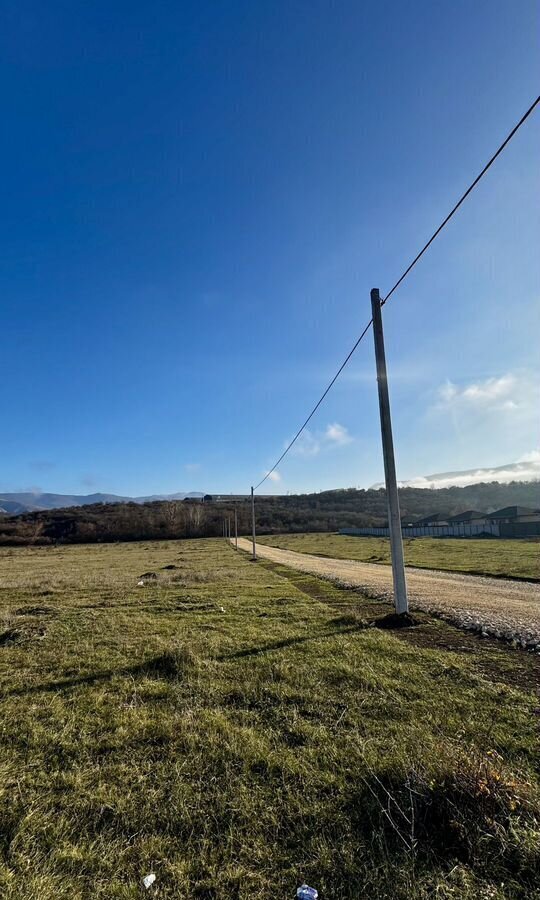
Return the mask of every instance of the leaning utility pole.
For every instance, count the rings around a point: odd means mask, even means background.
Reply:
[[[252,485],[251,490],[251,504],[252,526],[252,558],[254,561],[257,559],[256,552],[256,537],[255,516],[255,512],[254,489]]]
[[[235,543],[235,549],[238,550],[238,524],[237,507],[235,504],[234,511],[234,521]]]
[[[372,314],[380,415],[388,514],[395,606],[396,612],[401,615],[408,612],[408,604],[403,552],[400,511],[396,476],[386,364],[381,309],[381,301],[378,289],[371,289]]]

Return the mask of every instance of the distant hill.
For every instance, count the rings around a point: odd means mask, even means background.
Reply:
[[[49,493],[28,492],[12,493],[0,493],[0,510],[12,514],[45,510],[91,505],[99,503],[124,503],[128,502],[143,503],[159,500],[182,500],[188,497],[199,498],[204,495],[200,492],[182,492],[166,495],[157,495],[141,497],[130,497],[111,494],[96,493],[85,495],[69,495]]]
[[[88,495],[68,495],[49,493],[22,492],[18,493],[0,493],[0,506],[5,506],[6,503],[14,503],[23,508],[19,511],[34,511],[84,505],[89,505],[97,503],[105,503],[126,502],[131,498],[108,494],[97,493]]]
[[[233,518],[235,507],[238,514],[239,534],[250,533],[250,503],[247,498],[234,504],[229,501],[184,503],[180,500],[161,500],[149,502],[103,502],[63,508],[48,509],[0,517],[0,545],[41,544],[144,540],[215,536],[222,534],[223,518]],[[257,528],[259,533],[308,532],[335,531],[343,527],[360,527],[384,524],[387,516],[386,491],[345,489],[312,494],[256,497]],[[438,489],[404,487],[399,490],[402,516],[416,518],[435,513],[450,515],[470,509],[487,512],[513,505],[540,508],[540,482],[501,484],[492,482],[463,487],[453,487]]]
[[[15,515],[30,511],[31,508],[20,502],[6,499],[0,499],[0,514],[2,513],[11,515]]]
[[[42,492],[0,492],[0,512],[14,515],[32,512],[98,504],[133,503],[141,504],[161,501],[182,500],[187,498],[200,499],[205,495],[201,492],[189,492],[181,491],[168,494],[158,494],[134,497],[100,493],[84,495],[70,495]],[[528,459],[493,468],[483,467],[475,469],[453,471],[422,476],[399,482],[399,487],[437,490],[454,487],[471,487],[475,485],[496,482],[500,485],[519,483],[532,483],[540,481],[540,455],[536,452],[529,455]],[[378,491],[384,488],[384,484],[380,483],[372,486],[369,491]],[[522,500],[513,500],[513,504],[530,505]],[[537,498],[535,505],[540,505],[540,498]],[[329,495],[335,492],[324,492]],[[497,501],[491,507],[497,506]]]

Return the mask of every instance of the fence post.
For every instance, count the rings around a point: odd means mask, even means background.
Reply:
[[[376,363],[381,429],[390,537],[395,608],[399,615],[408,613],[408,603],[404,564],[400,513],[394,454],[391,421],[381,308],[381,302],[378,289],[371,289],[372,315]]]

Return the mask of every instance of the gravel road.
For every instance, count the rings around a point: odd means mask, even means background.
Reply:
[[[407,567],[406,571],[410,606],[433,613],[465,628],[517,642],[523,647],[540,651],[540,585],[533,582],[518,581]],[[369,597],[385,600],[392,600],[392,575],[391,566],[322,557],[257,544],[257,553],[261,557],[313,575],[317,575],[345,586],[358,588]],[[238,539],[239,549],[251,551],[251,542],[245,539]]]

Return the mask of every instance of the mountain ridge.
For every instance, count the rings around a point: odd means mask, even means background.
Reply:
[[[146,503],[100,503],[38,511],[0,517],[0,546],[16,546],[39,544],[82,543],[218,536],[223,533],[224,519],[231,519],[237,514],[239,534],[251,534],[251,505],[248,495],[241,500],[231,497],[228,502],[223,496],[212,502],[186,502],[154,501]],[[258,496],[256,504],[257,533],[335,532],[341,528],[381,526],[388,520],[386,491],[345,488],[311,494]],[[540,482],[501,484],[495,482],[434,490],[422,488],[401,488],[399,492],[402,515],[412,521],[423,516],[441,513],[446,517],[468,510],[478,510],[487,513],[513,505],[528,507],[535,510],[540,509]]]
[[[35,512],[69,507],[93,505],[97,503],[127,503],[131,502],[140,503],[152,502],[158,500],[182,500],[188,498],[200,498],[205,495],[201,492],[180,492],[164,495],[153,495],[134,497],[102,493],[96,493],[84,495],[71,494],[60,494],[48,492],[0,492],[0,511],[15,515],[30,512]]]
[[[0,492],[0,513],[13,515],[72,507],[93,505],[99,503],[111,504],[126,503],[142,504],[160,501],[183,500],[187,498],[199,499],[206,495],[202,492],[185,492],[181,491],[168,494],[155,494],[132,497],[105,493],[96,493],[84,495],[33,491],[19,492]],[[471,487],[477,484],[489,483],[508,484],[513,482],[520,483],[540,483],[540,452],[535,451],[529,457],[513,463],[495,467],[481,467],[464,470],[455,470],[398,481],[399,488],[415,488],[437,490],[453,487]],[[384,488],[384,483],[380,482],[371,486],[370,490],[379,490]]]

